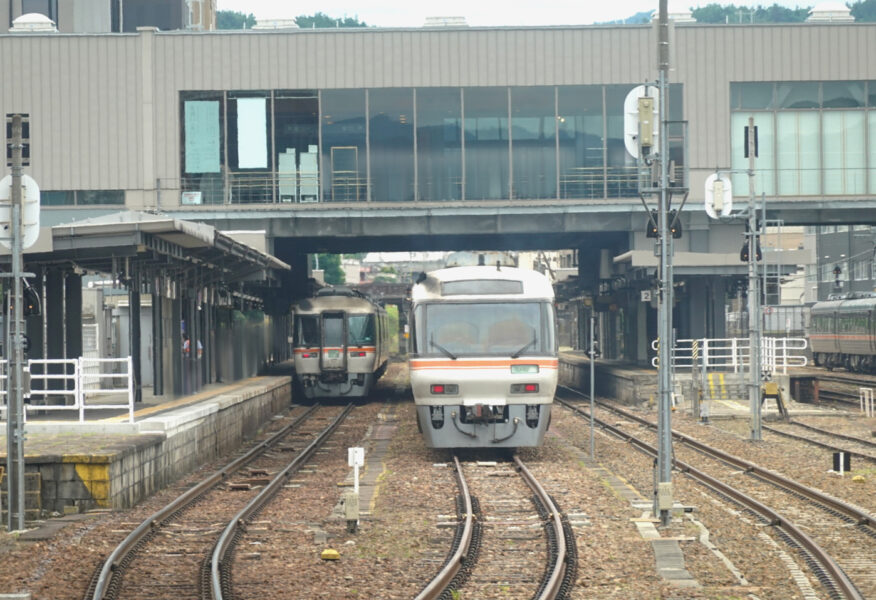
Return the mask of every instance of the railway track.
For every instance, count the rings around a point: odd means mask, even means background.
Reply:
[[[821,447],[834,452],[842,451],[856,457],[876,463],[876,442],[865,439],[847,435],[806,424],[794,421],[786,423],[776,423],[770,426],[762,425],[763,429],[772,433]],[[806,433],[798,433],[801,429]]]
[[[459,521],[452,549],[444,566],[417,596],[417,600],[449,599],[459,597],[483,598],[496,597],[532,598],[539,600],[567,599],[575,579],[577,553],[571,528],[551,497],[519,458],[514,457],[512,462],[460,462],[459,457],[454,457],[459,494],[458,505]]]
[[[354,408],[350,405],[327,412],[335,413],[322,417],[324,410],[317,404],[272,436],[199,483],[139,524],[112,552],[95,574],[85,596],[86,600],[175,598],[222,598],[227,591],[228,550],[233,547],[235,534],[246,522],[318,448]],[[222,523],[229,523],[223,531]]]
[[[876,563],[876,532],[873,515],[773,472],[710,447],[682,434],[673,431],[675,441],[673,465],[685,474],[723,496],[739,504],[768,524],[792,546],[802,551],[809,565],[833,598],[861,599],[876,596],[876,574],[871,566]],[[598,401],[599,406],[634,422],[647,430],[632,434],[599,419],[600,427],[653,457],[657,456],[656,448],[642,441],[656,427],[652,422],[625,411]],[[717,469],[714,465],[701,468],[680,460],[682,456],[701,462],[703,454],[721,463],[720,476],[705,472]],[[568,401],[558,398],[559,403],[588,418],[589,414]],[[787,514],[793,515],[796,522],[805,524],[805,530],[787,518]],[[782,505],[783,514],[773,509],[769,505]],[[568,388],[562,388],[580,397],[585,395]],[[777,488],[785,491],[779,498],[774,494]],[[733,480],[733,486],[724,482]]]

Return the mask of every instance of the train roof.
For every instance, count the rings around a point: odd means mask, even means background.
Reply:
[[[549,279],[539,272],[511,267],[481,266],[463,266],[437,270],[429,273],[412,288],[412,298],[414,302],[439,299],[452,300],[469,300],[475,298],[481,299],[486,298],[498,300],[542,299],[553,300],[554,292]]]
[[[293,309],[296,314],[318,314],[326,310],[351,312],[359,314],[384,311],[384,309],[369,298],[361,295],[357,295],[338,294],[336,295],[319,295],[315,297],[303,299],[293,306]]]
[[[828,313],[832,313],[836,311],[866,311],[876,308],[876,297],[870,297],[866,298],[842,299],[824,301],[815,303],[811,308],[811,314]]]

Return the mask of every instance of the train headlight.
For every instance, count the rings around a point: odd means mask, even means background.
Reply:
[[[511,374],[536,374],[540,371],[538,365],[530,364],[516,364],[511,366]]]
[[[512,384],[510,390],[512,394],[537,393],[539,389],[538,383],[519,383],[517,384]]]
[[[456,395],[458,392],[458,384],[433,384],[430,388],[431,393],[434,395]]]

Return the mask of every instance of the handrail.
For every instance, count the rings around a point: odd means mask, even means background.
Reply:
[[[24,370],[30,374],[31,388],[28,397],[32,400],[39,397],[60,396],[71,398],[73,402],[60,405],[25,403],[24,408],[24,418],[26,422],[28,412],[41,411],[78,411],[80,423],[85,422],[85,411],[93,409],[127,409],[129,422],[134,423],[134,399],[132,358],[128,356],[123,358],[95,358],[81,357],[77,359],[29,359]],[[6,359],[0,359],[0,401],[4,407],[7,403],[6,394],[8,364]],[[118,395],[123,393],[126,397],[124,402],[96,404],[87,402],[88,396],[99,395]],[[106,365],[124,365],[126,371],[118,372],[100,369]],[[125,379],[123,387],[112,386],[112,380]],[[52,389],[48,386],[50,381],[62,382],[57,389]],[[34,383],[39,383],[38,389],[34,389]],[[110,380],[109,385],[103,382]],[[73,372],[68,372],[70,366]]]
[[[673,367],[684,369],[705,368],[712,369],[723,369],[739,372],[747,368],[750,360],[749,338],[709,338],[676,340],[671,355]],[[786,373],[788,367],[805,367],[809,360],[803,352],[808,346],[807,338],[769,337],[762,337],[762,369],[774,372],[781,370]],[[652,365],[656,367],[658,363],[656,357],[652,361]],[[657,340],[652,343],[652,349],[657,349]]]

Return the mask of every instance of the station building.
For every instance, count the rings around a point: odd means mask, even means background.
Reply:
[[[42,187],[42,224],[53,225],[128,209],[153,211],[226,229],[263,231],[267,250],[293,267],[291,298],[307,278],[308,252],[485,249],[574,249],[578,275],[570,296],[588,298],[587,305],[603,312],[603,351],[608,356],[645,362],[656,333],[656,305],[650,300],[657,263],[653,239],[646,238],[647,206],[656,208],[656,197],[639,194],[646,173],[625,148],[624,99],[635,86],[656,83],[656,25],[476,28],[457,25],[403,29],[208,31],[139,29],[129,33],[12,33],[0,35],[3,80],[1,112],[30,115],[30,174]],[[703,211],[705,179],[719,170],[731,175],[735,206],[744,208],[753,192],[769,221],[787,226],[848,227],[872,244],[876,209],[876,24],[850,23],[848,13],[819,21],[817,9],[809,23],[770,25],[705,25],[681,13],[670,21],[669,141],[673,208],[680,210],[681,238],[673,240],[677,303],[674,319],[678,337],[724,337],[725,305],[748,273],[739,256],[745,228],[741,220],[713,221]],[[874,285],[873,255],[859,252],[829,259],[831,278],[837,260],[861,287]],[[752,117],[759,132],[752,191],[744,152],[745,128]],[[805,261],[807,252],[790,250],[783,259],[789,273]]]

